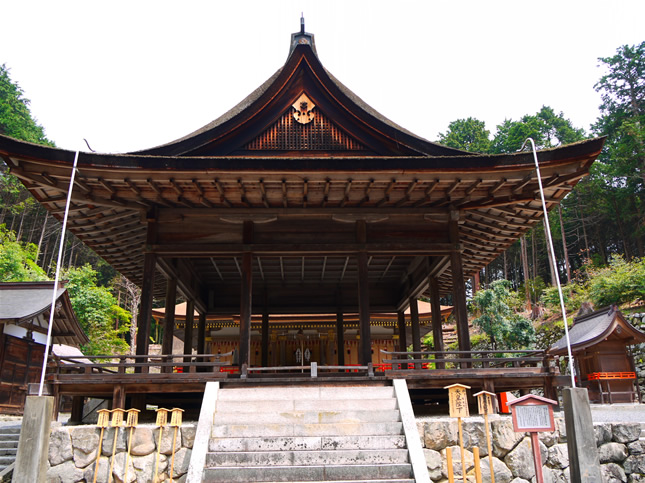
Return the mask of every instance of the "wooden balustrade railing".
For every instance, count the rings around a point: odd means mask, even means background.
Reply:
[[[459,351],[428,351],[402,352],[381,350],[382,354],[393,357],[383,360],[383,363],[404,369],[421,369],[421,365],[430,368],[442,369],[447,368],[453,369],[466,368],[480,368],[484,369],[510,367],[540,367],[546,370],[555,365],[550,362],[555,360],[543,350],[511,350]]]

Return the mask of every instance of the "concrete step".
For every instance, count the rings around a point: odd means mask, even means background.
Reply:
[[[15,434],[19,435],[20,433],[20,426],[0,426],[0,438],[4,435],[8,435]]]
[[[398,410],[369,410],[307,411],[285,411],[250,413],[242,412],[231,412],[218,410],[215,415],[214,420],[214,424],[245,424],[252,420],[256,424],[305,424],[328,423],[357,423],[364,422],[368,423],[385,422],[393,422],[400,421],[400,414]]]
[[[382,399],[394,397],[394,388],[390,386],[325,386],[321,387],[317,386],[305,387],[273,386],[269,387],[241,388],[231,388],[219,390],[218,401],[241,401],[290,400],[342,400],[355,399],[359,400],[372,399]]]
[[[367,423],[341,423],[307,424],[286,424],[282,423],[274,424],[214,424],[212,430],[211,437],[215,438],[234,437],[282,437],[305,436],[379,436],[403,434],[402,422],[387,422]]]
[[[206,459],[206,467],[225,466],[262,466],[266,465],[277,466],[337,465],[374,465],[408,463],[408,451],[404,449],[394,449],[389,451],[377,450],[325,450],[309,451],[229,452],[208,453]]]
[[[412,465],[405,463],[397,464],[373,465],[323,465],[289,466],[218,467],[204,469],[203,481],[214,482],[292,482],[297,481],[306,482],[355,481],[385,480],[410,479],[412,475]]]
[[[16,447],[17,448],[19,441],[17,437],[15,440],[12,440],[0,439],[0,449],[7,448],[12,448]]]
[[[212,438],[209,442],[209,451],[213,452],[232,451],[294,451],[298,450],[309,451],[316,450],[369,449],[388,450],[405,448],[406,443],[403,435],[387,435],[385,436],[347,436],[325,437],[278,437],[258,438],[254,437],[246,438]]]
[[[15,457],[17,453],[17,447],[15,448],[0,448],[0,456],[11,456],[15,458]]]
[[[325,399],[303,400],[286,400],[282,399],[268,400],[252,400],[248,401],[238,400],[218,400],[216,410],[226,412],[232,411],[241,412],[252,412],[291,411],[316,411],[339,410],[392,410],[397,409],[397,404],[396,399],[389,397],[384,399],[373,398],[362,400],[350,399],[352,400],[331,400]]]
[[[0,466],[5,466],[5,467],[11,464],[15,461],[16,458],[15,455],[13,456],[0,456]]]

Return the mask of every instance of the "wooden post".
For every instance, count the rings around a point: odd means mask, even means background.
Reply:
[[[359,345],[359,364],[366,365],[372,361],[371,348],[371,337],[370,318],[369,297],[368,278],[367,255],[365,252],[360,252],[357,257],[358,269],[359,329],[360,338]]]
[[[359,332],[360,336],[359,347],[359,362],[362,366],[372,362],[371,341],[370,312],[370,307],[368,279],[368,258],[366,252],[362,251],[357,254],[358,276],[358,295],[359,317]],[[365,220],[360,220],[356,222],[356,242],[364,245],[367,241],[367,230]]]
[[[193,338],[194,312],[194,302],[192,299],[188,299],[186,306],[186,310],[184,334],[184,363],[189,364],[184,367],[184,372],[190,371],[190,364],[192,360]]]
[[[261,338],[261,365],[264,367],[268,367],[269,363],[269,323],[268,300],[268,291],[266,285],[264,288],[264,300],[262,317]]]
[[[471,347],[469,333],[467,313],[465,282],[464,278],[461,253],[458,249],[459,241],[459,226],[458,228],[459,215],[459,211],[451,211],[449,227],[450,242],[455,245],[450,255],[454,301],[454,306],[459,348],[460,351],[470,351]],[[470,363],[462,363],[461,367],[468,367]],[[469,357],[467,354],[463,357]]]
[[[398,349],[399,352],[406,352],[407,348],[407,339],[405,317],[405,313],[402,311],[397,311],[397,326],[399,334],[399,338]],[[404,365],[400,363],[396,369],[408,369],[407,363],[404,363]],[[402,360],[405,357],[401,357]]]
[[[432,326],[434,347],[434,351],[439,352],[443,352],[444,348],[443,334],[442,325],[443,321],[441,311],[439,285],[436,277],[431,276],[428,280],[430,285],[431,297]],[[435,365],[436,369],[441,369],[445,368],[445,363],[440,362]],[[437,358],[443,358],[443,354],[437,354]]]
[[[410,298],[410,312],[412,332],[412,343],[414,352],[421,352],[420,331],[418,309],[418,303],[416,298]],[[421,369],[423,364],[419,363],[415,363],[414,365],[415,369]],[[415,356],[416,359],[419,356]]]
[[[124,385],[120,384],[115,384],[113,390],[112,408],[114,409],[118,408],[122,409],[125,408],[125,397],[126,397]]]
[[[162,355],[172,355],[175,321],[176,292],[177,282],[176,278],[169,278],[167,282],[165,304],[165,311],[164,328],[162,346]],[[172,373],[172,366],[164,366],[161,372]]]
[[[144,255],[143,282],[139,312],[137,319],[136,355],[147,355],[148,353],[153,298],[156,266],[156,254],[147,252]],[[156,213],[152,212],[147,215],[147,228],[146,243],[149,245],[156,243],[157,226],[156,219]],[[148,372],[146,368],[138,368],[137,372]]]
[[[239,356],[239,363],[240,367],[244,364],[250,365],[250,340],[251,328],[252,306],[252,265],[253,257],[251,252],[245,252],[242,256],[242,275],[241,292],[240,315],[240,333]],[[252,243],[254,227],[253,222],[246,220],[243,224],[243,239],[244,243]]]
[[[197,353],[202,355],[206,353],[206,311],[199,313],[198,333],[197,346]],[[199,372],[203,371],[207,371],[207,366],[200,366],[198,369]],[[196,362],[208,362],[203,358],[199,358]]]
[[[343,366],[341,365],[345,365],[344,333],[343,320],[343,313],[339,296],[339,302],[337,311],[336,324],[337,353],[337,364]]]
[[[83,409],[84,405],[84,396],[72,396],[72,402],[71,415],[69,421],[77,424],[82,422]]]
[[[460,384],[453,384],[443,388],[449,390],[449,409],[450,417],[456,417],[458,424],[458,431],[459,445],[461,454],[462,472],[463,482],[467,483],[465,456],[465,451],[463,443],[462,417],[469,417],[469,411],[467,399],[467,390],[471,387]]]

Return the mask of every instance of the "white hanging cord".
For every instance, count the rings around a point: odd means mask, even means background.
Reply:
[[[69,210],[78,160],[80,151],[76,151],[70,179],[70,183],[67,196],[65,212],[61,232],[61,237],[59,245],[59,251],[57,260],[52,298],[46,344],[43,361],[38,396],[42,396],[46,369],[47,365],[49,350],[51,343],[52,333],[57,295],[63,251],[64,251],[64,243]]]
[[[530,141],[532,148],[541,198],[542,205],[546,222],[545,224],[550,251],[555,274],[555,280],[557,285],[563,319],[569,363],[569,368],[571,376],[571,383],[573,388],[576,388],[575,379],[574,366],[569,335],[567,316],[559,274],[557,268],[558,267],[556,258],[548,218],[548,214],[543,189],[537,154],[535,144],[533,139],[529,137],[524,142],[519,151],[523,151],[528,141]]]

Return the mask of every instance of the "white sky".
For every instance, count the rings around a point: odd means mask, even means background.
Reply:
[[[641,43],[644,39],[645,1],[598,1],[592,0],[492,1],[332,0],[238,1],[57,1],[5,0],[0,7],[0,63],[5,63],[31,102],[31,111],[60,148],[86,150],[82,137],[98,152],[124,152],[147,148],[179,138],[220,116],[250,93],[286,62],[291,34],[299,30],[300,12],[304,12],[307,32],[315,34],[317,51],[324,66],[377,111],[418,135],[434,141],[452,120],[472,116],[485,121],[491,132],[503,120],[537,112],[543,104],[562,112],[578,127],[588,128],[598,115],[599,95],[592,87],[603,73],[596,58],[613,55],[620,45]]]

